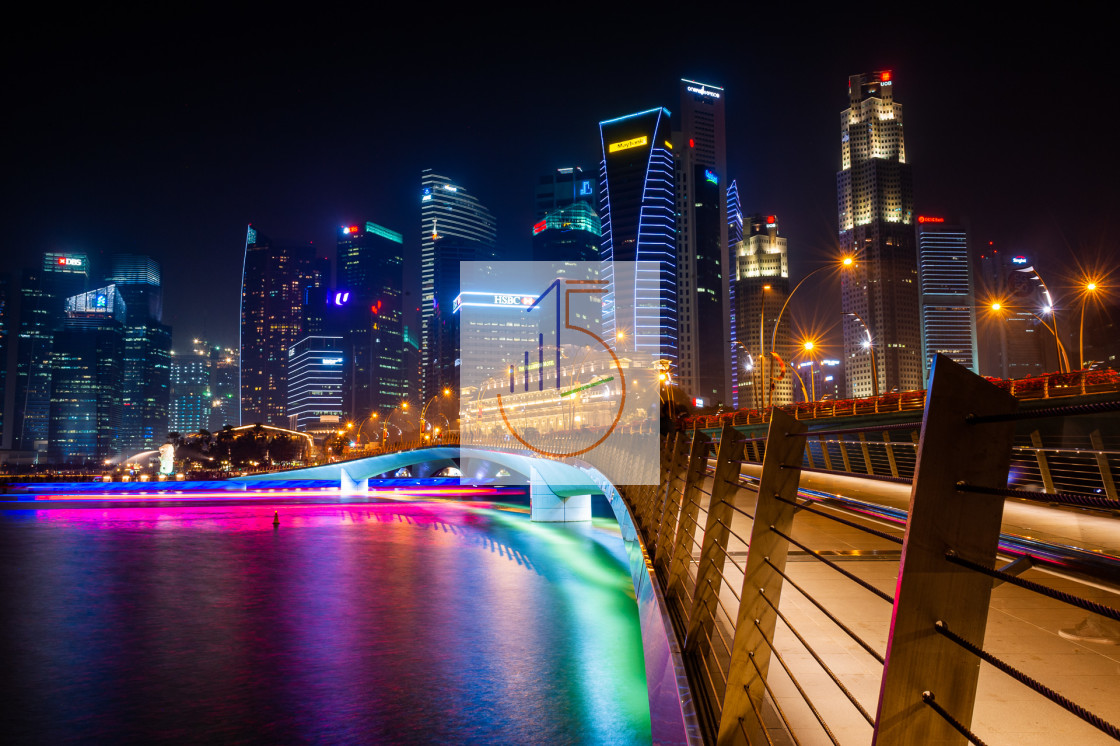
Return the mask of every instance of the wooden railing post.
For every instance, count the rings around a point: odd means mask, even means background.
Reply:
[[[806,425],[775,408],[773,412],[767,440],[736,625],[726,691],[717,740],[719,744],[741,743],[744,726],[750,743],[763,743],[765,726],[757,716],[762,710],[765,678],[768,672],[771,651],[766,640],[772,641],[777,617],[770,605],[779,606],[782,587],[781,572],[785,571],[788,542],[775,531],[790,535],[795,509],[791,503],[795,502],[806,439]]]
[[[675,497],[678,483],[683,482],[690,442],[687,432],[679,431],[676,435],[673,449],[670,455],[670,464],[668,474],[663,488],[647,508],[647,519],[646,532],[647,550],[652,561],[657,564],[661,555],[668,551],[659,541],[663,523],[670,504]]]
[[[711,442],[710,437],[698,430],[693,440],[689,457],[685,483],[681,498],[681,506],[676,523],[676,534],[673,543],[672,558],[668,568],[667,595],[678,594],[683,610],[689,611],[689,603],[683,592],[683,582],[687,575],[696,543],[692,537],[698,524],[699,505],[701,494],[700,490],[704,479]]]
[[[1053,494],[1057,491],[1049,468],[1048,459],[1042,447],[1043,445],[1040,433],[1036,428],[1030,435],[1032,446],[1036,449],[1035,454],[1044,488],[1044,492]]]
[[[714,617],[730,535],[729,530],[733,517],[732,501],[738,489],[737,483],[741,470],[741,462],[744,452],[741,432],[726,424],[721,433],[712,483],[712,488],[697,574],[696,589],[685,638],[685,653],[694,653],[699,640],[710,638]]]
[[[899,474],[893,446],[890,439],[889,431],[883,431],[883,438],[889,466],[891,472],[891,476],[895,478],[899,478]]]
[[[1009,421],[969,425],[968,417],[1010,414],[1018,407],[1013,397],[939,353],[934,359],[904,541],[872,745],[887,746],[922,743],[963,744],[966,739],[923,700],[923,692],[931,692],[938,705],[967,727],[971,725],[980,660],[936,631],[937,621],[979,647],[983,645],[992,587],[991,578],[948,561],[947,553],[990,566],[996,555],[1004,503],[1003,497],[990,497],[958,491],[957,484],[997,488],[1005,487],[1013,444],[1014,423]]]
[[[1104,446],[1102,437],[1099,429],[1095,429],[1090,434],[1090,441],[1093,448],[1097,452],[1095,456],[1098,467],[1099,468],[1106,497],[1113,500],[1117,499],[1117,490],[1112,476],[1107,454],[1102,453]]]

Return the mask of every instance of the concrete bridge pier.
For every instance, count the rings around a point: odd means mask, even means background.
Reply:
[[[354,479],[345,468],[340,469],[340,495],[364,495],[368,494],[368,478],[357,480]]]
[[[557,494],[547,483],[535,466],[530,471],[530,519],[535,522],[570,522],[591,520],[591,494],[579,494],[564,496]]]

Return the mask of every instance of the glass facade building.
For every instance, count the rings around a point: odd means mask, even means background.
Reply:
[[[726,291],[726,269],[729,265],[726,193],[726,156],[725,91],[720,87],[682,78],[680,82],[680,132],[674,136],[674,149],[677,165],[677,243],[679,330],[678,382],[683,390],[706,404],[726,402],[729,377],[727,370],[730,306]]]
[[[452,306],[459,293],[458,261],[494,259],[496,243],[496,221],[490,211],[463,187],[429,169],[423,169],[421,176],[421,398],[425,401],[445,386],[458,387],[458,377],[455,364],[458,359],[458,340],[453,328],[457,322]]]
[[[401,234],[372,222],[341,226],[337,241],[338,290],[326,296],[326,308],[344,319],[344,344],[347,361],[342,399],[344,408],[352,418],[362,419],[376,412],[386,417],[408,394],[406,373],[404,369],[403,310],[403,238]],[[305,329],[305,333],[313,333],[320,330]]]
[[[922,303],[923,379],[928,379],[932,358],[936,354],[943,354],[979,374],[974,285],[966,229],[962,224],[939,217],[917,216],[917,232],[919,275]]]
[[[170,431],[185,435],[210,429],[210,422],[212,396],[211,385],[212,369],[210,347],[195,339],[194,348],[171,356],[171,382]]]
[[[325,435],[338,428],[343,416],[343,384],[346,361],[343,338],[336,336],[306,336],[289,348],[287,409],[291,429]]]
[[[325,260],[317,259],[311,245],[293,246],[274,242],[250,226],[247,231],[244,253],[241,311],[240,362],[240,421],[247,424],[259,423],[287,427],[286,405],[287,387],[286,375],[288,350],[302,335],[303,306],[307,287],[322,285],[329,267]]]
[[[611,289],[603,301],[604,334],[613,339],[620,333],[639,351],[646,352],[675,368],[678,359],[677,328],[678,309],[676,231],[676,176],[668,109],[657,108],[600,122],[602,154],[600,177],[602,231],[601,256],[603,268],[601,276]],[[634,299],[615,297],[614,266],[615,261],[635,262]],[[657,272],[646,269],[648,262],[656,262]]]

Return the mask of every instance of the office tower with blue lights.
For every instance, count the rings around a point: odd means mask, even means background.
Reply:
[[[737,361],[740,354],[737,333],[735,281],[737,273],[736,262],[736,247],[743,240],[744,230],[744,217],[739,198],[737,180],[731,179],[726,191],[728,246],[728,262],[725,268],[725,284],[729,307],[728,312],[728,346],[730,355],[728,365],[731,404],[733,408],[740,408],[739,391],[741,375],[741,367]]]
[[[538,222],[544,219],[547,214],[581,201],[595,207],[599,202],[598,176],[586,172],[580,167],[563,167],[540,177],[534,193],[534,220]]]
[[[210,429],[212,394],[211,385],[213,365],[211,346],[202,340],[195,339],[190,346],[171,355],[171,389],[169,427],[171,432],[187,435]]]
[[[933,355],[942,354],[979,374],[974,283],[966,228],[957,221],[947,220],[943,217],[919,215],[917,219],[917,236],[919,276],[922,303],[921,318],[924,370],[922,378],[928,378]]]
[[[286,245],[271,240],[250,226],[247,231],[244,253],[241,314],[240,357],[240,421],[245,424],[261,423],[287,428],[288,420],[286,413],[288,349],[302,336],[303,306],[307,287],[325,284],[329,261],[318,257],[311,245]]]
[[[677,172],[677,260],[679,342],[678,381],[683,390],[690,393],[699,407],[728,402],[729,372],[727,368],[730,306],[726,291],[728,259],[728,213],[726,199],[726,154],[725,93],[723,88],[683,78],[680,82],[680,130],[674,137]]]
[[[841,274],[841,304],[844,315],[844,364],[850,397],[873,396],[871,354],[863,343],[867,339],[866,324],[875,347],[879,393],[919,389],[924,387],[920,313],[921,305],[915,239],[912,175],[905,151],[901,105],[893,101],[893,79],[889,70],[850,76],[849,81],[849,107],[841,114],[841,170],[837,173],[839,241],[843,254],[855,258],[855,264]]]
[[[112,257],[112,270],[106,280],[115,285],[125,303],[126,311],[124,333],[121,442],[122,449],[127,452],[137,452],[156,448],[164,442],[169,431],[171,356],[171,328],[162,324],[162,281],[160,264],[150,256],[119,254]]]
[[[127,307],[115,285],[110,285],[67,298],[64,303],[64,319],[53,336],[51,389],[48,422],[48,456],[52,462],[76,465],[99,463],[120,453],[121,442],[124,336]]]
[[[346,362],[342,399],[345,410],[352,419],[361,420],[376,412],[385,417],[407,397],[406,375],[403,366],[403,235],[371,221],[342,225],[337,236],[337,275],[338,287],[328,299],[327,306],[344,319],[341,330]],[[321,348],[325,343],[314,343]]]
[[[430,169],[423,169],[421,176],[421,386],[421,397],[425,402],[448,385],[458,392],[459,378],[457,368],[459,353],[457,328],[458,316],[454,312],[453,303],[460,291],[459,262],[494,260],[496,244],[496,221],[491,212],[462,186]]]
[[[762,411],[767,406],[789,404],[793,399],[792,376],[784,371],[771,353],[776,352],[787,364],[792,363],[790,323],[789,314],[784,314],[775,330],[775,324],[790,294],[787,239],[780,236],[777,216],[758,216],[748,217],[743,225],[747,236],[732,248],[735,261],[734,272],[730,285],[734,292],[735,346],[731,353],[731,360],[737,371],[737,407]]]
[[[319,440],[325,439],[341,427],[343,419],[343,388],[345,367],[344,338],[340,336],[309,335],[302,338],[289,349],[287,410],[289,418],[289,428],[311,434]]]
[[[664,361],[675,371],[678,360],[678,317],[675,167],[669,109],[656,108],[600,122],[602,153],[600,176],[602,234],[601,253],[603,268],[601,277],[611,283],[603,308],[604,333],[611,339],[621,334],[637,350]],[[635,262],[634,301],[617,299],[620,310],[616,311],[614,294],[615,262]],[[656,272],[645,271],[647,262],[656,263]]]

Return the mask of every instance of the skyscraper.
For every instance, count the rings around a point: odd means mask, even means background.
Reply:
[[[933,216],[918,216],[917,221],[917,236],[919,259],[919,272],[922,306],[923,379],[927,379],[934,354],[942,354],[978,373],[979,369],[977,342],[974,286],[966,228],[956,222]]]
[[[584,202],[593,206],[599,203],[599,191],[597,178],[594,174],[585,173],[581,167],[563,167],[541,177],[535,190],[535,209],[534,220],[539,222],[549,213],[577,202]]]
[[[728,376],[727,365],[730,302],[725,295],[725,269],[728,265],[728,214],[726,200],[726,142],[723,88],[682,78],[680,82],[681,130],[674,137],[677,166],[677,249],[679,308],[679,383],[682,388],[708,404],[727,401]]]
[[[458,261],[493,259],[495,255],[496,222],[491,212],[463,187],[429,169],[423,169],[421,177],[421,335],[422,398],[426,400],[446,385],[459,386],[455,370],[457,338],[449,327],[457,321],[451,304],[459,292]]]
[[[742,367],[737,363],[738,357],[741,353],[737,337],[738,329],[736,315],[738,305],[735,296],[737,274],[737,246],[744,238],[744,217],[739,198],[737,182],[731,179],[726,191],[728,244],[729,248],[727,262],[725,266],[725,286],[729,307],[727,315],[729,321],[728,328],[728,347],[730,355],[728,366],[731,404],[733,408],[741,408],[739,399],[740,381],[743,374]]]
[[[305,288],[324,283],[324,260],[317,260],[312,246],[287,246],[272,241],[250,226],[247,231],[243,269],[240,352],[241,372],[241,421],[287,427],[288,422],[285,411],[288,348],[300,337]]]
[[[120,434],[122,410],[123,364],[123,333],[127,307],[114,284],[66,298],[62,326],[53,334],[52,374],[48,424],[48,454],[52,461],[77,464],[93,461],[98,463],[121,452]]]
[[[343,406],[352,418],[362,419],[377,411],[385,417],[406,397],[406,374],[403,368],[403,238],[401,234],[372,222],[341,226],[337,239],[338,289],[327,303],[342,312],[344,319],[345,383],[342,395]]]
[[[119,253],[112,258],[112,271],[106,280],[115,285],[127,306],[124,331],[121,442],[122,449],[127,452],[137,452],[156,448],[163,443],[169,430],[171,346],[171,329],[161,323],[162,311],[161,265],[151,257]]]
[[[240,426],[239,411],[239,380],[240,376],[239,351],[235,349],[215,347],[212,351],[211,403],[210,424],[208,428],[211,432],[217,432],[227,425],[235,427]]]
[[[879,392],[919,389],[923,386],[917,253],[915,245],[912,176],[905,152],[901,104],[894,103],[892,74],[887,70],[849,77],[849,107],[841,115],[841,169],[837,175],[840,246],[844,254],[856,258],[853,267],[842,275],[842,310],[862,318],[869,328],[876,354]],[[864,327],[854,315],[844,315],[844,361],[849,395],[862,398],[873,394],[870,356],[862,344],[866,337]]]
[[[767,405],[786,405],[792,401],[792,375],[782,369],[771,353],[776,352],[787,365],[792,363],[789,315],[783,315],[775,333],[775,324],[790,293],[787,240],[779,236],[777,217],[772,216],[753,216],[745,222],[746,237],[734,247],[735,271],[731,284],[736,304],[734,310],[736,344],[730,357],[737,370],[737,407],[761,410]]]
[[[290,428],[324,437],[339,428],[343,415],[343,385],[345,368],[344,337],[320,335],[307,335],[289,348],[287,409]]]
[[[211,386],[212,371],[211,348],[206,342],[195,339],[189,348],[171,355],[171,397],[169,427],[170,431],[185,435],[209,429],[212,397]]]
[[[552,209],[533,226],[533,260],[538,261],[557,262],[598,261],[602,231],[600,218],[590,203],[580,201]]]
[[[1000,250],[989,245],[981,255],[979,265],[984,307],[996,301],[1001,305],[997,312],[986,308],[979,325],[981,355],[980,370],[981,374],[1008,379],[1015,379],[1036,376],[1059,368],[1059,358],[1053,333],[1048,327],[1053,322],[1052,299],[1042,286],[1030,256]]]
[[[678,288],[676,239],[675,170],[668,109],[656,108],[600,122],[602,157],[600,174],[603,278],[612,285],[604,301],[604,332],[612,338],[619,334],[632,341],[634,348],[665,361],[675,369],[678,359]],[[613,296],[614,262],[635,262],[634,299],[623,304]],[[649,262],[656,263],[656,272],[645,271]]]
[[[46,451],[48,444],[54,334],[66,317],[65,308],[66,299],[85,290],[89,277],[88,258],[85,254],[70,252],[47,252],[40,268],[24,270],[20,278],[17,308],[18,322],[13,319],[13,329],[18,325],[18,339],[14,339],[13,352],[15,356],[14,380],[10,382],[12,449]]]

